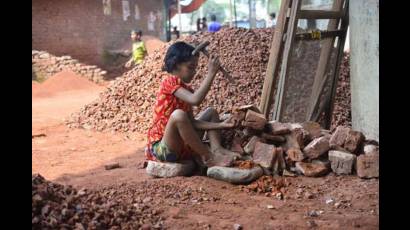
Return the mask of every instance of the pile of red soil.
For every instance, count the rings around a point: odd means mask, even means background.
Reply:
[[[266,176],[266,175],[261,177],[257,180],[250,184],[241,188],[244,191],[249,193],[253,192],[260,193],[264,193],[267,195],[271,195],[275,196],[276,194],[280,193],[283,195],[287,192],[286,187],[290,186],[290,182],[285,178],[281,177],[275,178],[271,176]]]
[[[36,83],[32,82],[32,97],[45,97],[53,95],[60,92],[77,90],[94,89],[101,87],[83,77],[82,77],[71,71],[64,70],[54,75],[41,84],[36,82]]]
[[[234,167],[242,169],[250,169],[254,167],[255,167],[255,165],[253,161],[247,160],[243,161],[239,160],[234,162]]]
[[[143,36],[142,39],[144,41],[148,54],[149,55],[153,53],[155,51],[161,48],[165,43],[157,38],[152,36]]]

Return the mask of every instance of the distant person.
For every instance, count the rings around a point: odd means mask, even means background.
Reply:
[[[173,39],[171,40],[174,40],[179,39],[180,35],[180,31],[177,30],[177,26],[174,26],[173,29],[172,33]]]
[[[197,32],[200,32],[202,30],[201,25],[201,20],[199,17],[196,22]]]
[[[274,12],[269,15],[269,19],[267,21],[266,26],[267,28],[271,28],[275,26],[276,24],[276,15]]]
[[[201,27],[201,31],[206,32],[208,28],[207,21],[206,17],[204,17],[202,18]]]
[[[211,15],[211,21],[208,27],[208,31],[211,32],[216,32],[220,30],[221,29],[221,25],[220,23],[216,21],[216,17],[215,15]]]
[[[132,47],[132,54],[131,58],[125,65],[126,68],[130,68],[131,66],[141,64],[144,59],[147,53],[147,51],[144,43],[141,39],[142,35],[142,31],[140,30],[133,30],[131,31]]]

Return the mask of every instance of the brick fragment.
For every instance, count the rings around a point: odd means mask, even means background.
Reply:
[[[370,154],[366,154],[368,155],[363,154],[357,157],[356,170],[357,168],[357,175],[361,178],[375,178],[379,177],[379,154],[372,153]]]
[[[331,150],[330,152],[329,150],[329,160],[331,164],[332,171],[336,173],[337,174],[351,174],[355,163],[356,157],[355,155],[347,152],[339,151],[335,150]]]
[[[248,110],[245,117],[245,121],[242,122],[243,126],[252,128],[256,130],[260,130],[264,129],[265,125],[266,125],[267,121],[264,115],[253,111],[252,110]]]
[[[280,122],[276,121],[270,121],[269,124],[271,132],[274,135],[280,135],[289,134],[291,132],[290,128],[286,125]]]
[[[307,122],[302,123],[303,129],[305,130],[309,133],[309,137],[311,141],[312,140],[321,136],[322,136],[322,128],[319,123],[311,121],[307,121]]]
[[[297,148],[293,148],[293,147],[287,150],[289,151],[285,152],[287,153],[287,157],[292,161],[294,162],[298,162],[303,161],[306,157],[303,152],[299,149]]]
[[[276,159],[277,152],[275,147],[276,146],[267,144],[260,142],[256,142],[255,149],[253,155],[253,161],[263,167],[270,169],[272,168],[274,160]]]
[[[344,144],[344,148],[350,152],[355,153],[357,153],[357,151],[365,139],[365,137],[362,133],[358,131],[350,130]]]
[[[304,162],[297,162],[295,166],[296,166],[296,169],[304,175],[310,177],[316,177],[325,175],[329,171],[327,167],[321,164],[308,163]]]
[[[350,130],[350,128],[342,126],[338,126],[330,139],[330,146],[332,149],[338,146],[339,147],[343,147],[347,137]]]
[[[306,146],[303,151],[308,158],[311,159],[315,159],[319,157],[328,151],[330,148],[329,144],[330,136],[326,135],[328,136],[323,136],[315,139]]]

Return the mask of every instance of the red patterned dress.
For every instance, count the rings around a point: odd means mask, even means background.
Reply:
[[[161,140],[164,134],[166,125],[173,111],[180,109],[186,112],[192,111],[192,106],[178,98],[174,95],[175,91],[181,87],[193,92],[192,88],[185,84],[183,82],[179,77],[171,75],[163,80],[161,83],[159,91],[157,94],[157,100],[154,109],[154,117],[153,122],[147,133],[148,137],[148,142],[145,151],[145,155],[148,160],[156,160],[155,156],[152,153],[152,145],[156,142]],[[180,159],[186,159],[190,158],[190,152],[191,152],[187,146],[185,146],[180,154]]]

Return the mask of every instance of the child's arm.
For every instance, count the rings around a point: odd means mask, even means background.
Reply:
[[[126,68],[130,68],[132,65],[133,61],[133,57],[131,54],[131,58],[126,62],[125,66]]]
[[[145,57],[147,54],[147,50],[145,46],[145,42],[142,42],[142,46],[144,54]]]
[[[199,120],[194,120],[193,123],[193,125],[196,129],[201,130],[209,130],[224,129],[228,129],[233,128],[237,125],[234,123],[232,123],[226,120],[227,121],[219,122],[210,122]]]
[[[200,104],[203,100],[208,92],[210,88],[214,78],[218,70],[220,65],[219,60],[215,57],[211,56],[209,60],[208,67],[208,73],[206,77],[201,84],[198,90],[195,91],[195,93],[192,93],[186,89],[182,88],[182,87],[175,91],[174,95],[180,99],[188,103],[188,104],[196,106]]]

